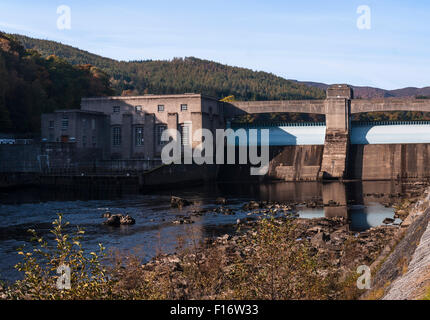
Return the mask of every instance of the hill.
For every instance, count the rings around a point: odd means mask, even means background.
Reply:
[[[9,132],[18,133],[36,133],[40,131],[40,115],[45,112],[50,112],[60,109],[79,108],[81,97],[98,95],[100,96],[113,94],[109,84],[109,78],[103,71],[88,64],[80,65],[72,65],[63,59],[53,56],[42,57],[37,51],[25,49],[18,41],[6,34],[0,32],[0,132],[5,133]]]
[[[44,56],[55,55],[64,59],[72,64],[91,64],[103,70],[111,76],[111,84],[117,95],[140,94],[150,93],[155,94],[196,92],[220,98],[232,95],[239,100],[268,100],[291,99],[320,99],[325,97],[325,91],[318,88],[310,87],[304,84],[282,78],[270,73],[229,66],[214,62],[191,57],[185,58],[177,58],[167,61],[156,61],[148,60],[124,62],[102,57],[76,48],[53,41],[36,39],[20,35],[12,35],[23,44],[26,49],[34,49],[38,51]]]
[[[417,97],[419,98],[430,97],[430,87],[419,88],[413,87],[391,90],[387,90],[373,87],[365,86],[355,86],[351,85],[354,91],[354,96],[357,98],[367,99],[368,98],[384,98],[395,97],[399,98],[406,97]],[[299,82],[312,87],[318,88],[322,90],[326,90],[329,86],[329,84],[314,82]]]

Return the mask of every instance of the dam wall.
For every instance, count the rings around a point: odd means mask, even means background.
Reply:
[[[362,145],[350,144],[348,152],[348,164],[345,179],[360,179],[365,181],[380,180],[423,179],[430,179],[430,144],[374,144]],[[323,161],[324,145],[292,145],[288,146],[273,146],[269,147],[270,155],[270,161],[268,173],[264,176],[250,176],[250,165],[220,165],[218,179],[222,181],[237,181],[252,180],[257,181],[266,179],[271,180],[296,181],[315,181],[320,180],[320,174]]]

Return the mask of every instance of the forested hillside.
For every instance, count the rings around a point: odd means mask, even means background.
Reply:
[[[88,64],[73,66],[65,60],[52,55],[44,57],[34,50],[26,50],[20,43],[4,33],[0,33],[0,132],[29,133],[35,133],[40,131],[40,117],[43,112],[50,112],[59,109],[79,108],[81,97],[110,95],[114,92],[110,89],[109,78],[102,70]]]
[[[187,58],[177,58],[170,61],[143,61],[121,62],[95,55],[79,49],[53,41],[35,39],[20,35],[13,35],[28,49],[36,49],[44,56],[55,55],[65,59],[72,64],[90,64],[100,68],[110,75],[113,88],[118,95],[125,94],[140,94],[149,93],[156,94],[193,92],[205,94],[220,98],[231,95],[240,100],[267,100],[290,99],[319,99],[324,98],[325,94],[324,90],[312,87],[293,81],[282,78],[266,72],[258,72],[248,69],[229,66],[214,62],[191,57]]]

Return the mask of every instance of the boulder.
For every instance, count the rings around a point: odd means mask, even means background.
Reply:
[[[120,226],[121,224],[121,214],[114,214],[116,215],[111,215],[102,223],[109,226]]]
[[[216,200],[216,203],[219,204],[223,204],[223,205],[227,203],[227,200],[226,199],[222,197],[218,197]]]
[[[391,218],[386,218],[383,220],[383,224],[392,224],[395,220]]]
[[[106,212],[104,213],[103,213],[101,217],[104,218],[109,218],[112,214],[110,212]]]
[[[124,215],[126,216],[121,216],[120,219],[120,224],[123,225],[131,225],[135,224],[135,219],[128,215]]]
[[[193,204],[192,202],[182,198],[174,196],[172,196],[171,199],[171,207],[176,208],[181,208],[185,206],[188,206]]]
[[[102,223],[109,226],[131,225],[135,224],[135,219],[128,215],[116,214],[109,214],[109,216],[106,215],[105,217],[108,218]]]
[[[243,206],[244,211],[245,210],[259,209],[260,208],[260,204],[258,202],[254,201],[251,201],[247,203]]]
[[[330,235],[327,234],[323,232],[317,232],[311,239],[311,244],[315,246],[316,247],[322,247],[324,246],[326,242],[330,240]]]

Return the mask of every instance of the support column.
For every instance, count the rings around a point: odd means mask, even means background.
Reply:
[[[347,170],[347,157],[349,148],[350,102],[353,96],[352,89],[346,85],[332,85],[327,90],[327,98],[325,102],[326,126],[326,132],[323,156],[321,168],[319,175],[319,179],[341,179],[345,177]]]
[[[146,115],[145,113],[144,124],[144,157],[147,159],[154,159],[155,155],[155,147],[156,143],[159,143],[156,141],[155,124],[155,117],[153,113],[149,114],[148,112]]]
[[[194,132],[199,129],[202,129],[203,125],[203,116],[202,112],[192,112],[191,115],[191,122],[192,122],[191,126],[190,139],[192,139],[192,147],[193,149],[199,145],[202,141],[202,136],[199,136],[195,142],[193,138],[194,136]],[[205,128],[209,128],[207,127],[205,126]]]
[[[178,113],[168,113],[168,117],[167,124],[168,129],[173,129],[178,130]]]
[[[132,130],[133,128],[132,124],[133,118],[131,114],[126,114],[125,112],[122,116],[121,137],[122,150],[121,154],[123,159],[130,159],[131,157],[132,150],[133,134]]]

